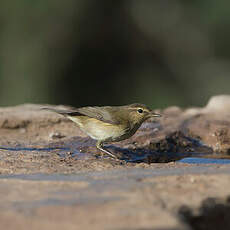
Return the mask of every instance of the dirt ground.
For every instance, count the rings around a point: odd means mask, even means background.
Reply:
[[[1,229],[136,229],[159,229],[163,230],[184,229],[216,229],[221,225],[230,228],[230,164],[192,164],[179,162],[184,158],[226,159],[226,163],[230,163],[230,95],[212,97],[205,107],[182,109],[175,106],[156,111],[163,114],[162,118],[145,122],[135,135],[127,140],[105,146],[121,160],[116,160],[102,155],[95,147],[95,142],[79,130],[72,122],[57,114],[39,109],[43,106],[30,104],[11,107],[0,108],[0,192],[1,196],[0,209],[0,217]]]

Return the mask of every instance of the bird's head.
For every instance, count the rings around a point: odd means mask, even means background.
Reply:
[[[134,125],[140,125],[146,120],[153,117],[160,117],[163,115],[156,113],[146,106],[142,104],[131,104],[126,106],[127,110],[127,118],[128,118],[130,123]]]

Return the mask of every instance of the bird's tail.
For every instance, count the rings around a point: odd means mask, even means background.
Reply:
[[[77,113],[75,111],[71,110],[57,109],[48,107],[44,107],[40,109],[45,110],[53,112],[60,114],[64,116],[70,116],[74,113]]]

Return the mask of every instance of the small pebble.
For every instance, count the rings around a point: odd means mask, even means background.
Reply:
[[[49,138],[52,139],[60,139],[65,137],[66,136],[59,132],[53,132],[49,134]]]

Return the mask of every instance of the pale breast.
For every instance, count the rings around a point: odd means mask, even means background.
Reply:
[[[113,125],[108,123],[105,123],[101,121],[93,119],[89,119],[87,123],[84,128],[86,133],[92,138],[98,140],[109,141],[113,141],[115,140],[122,135],[123,135],[124,131],[121,127],[117,125]]]
[[[92,138],[97,140],[106,141],[116,141],[121,140],[120,138],[125,135],[125,134],[127,131],[126,129],[122,128],[118,125],[109,124],[96,119],[83,116],[79,117],[80,116],[72,117],[67,117],[78,125],[80,129]]]

